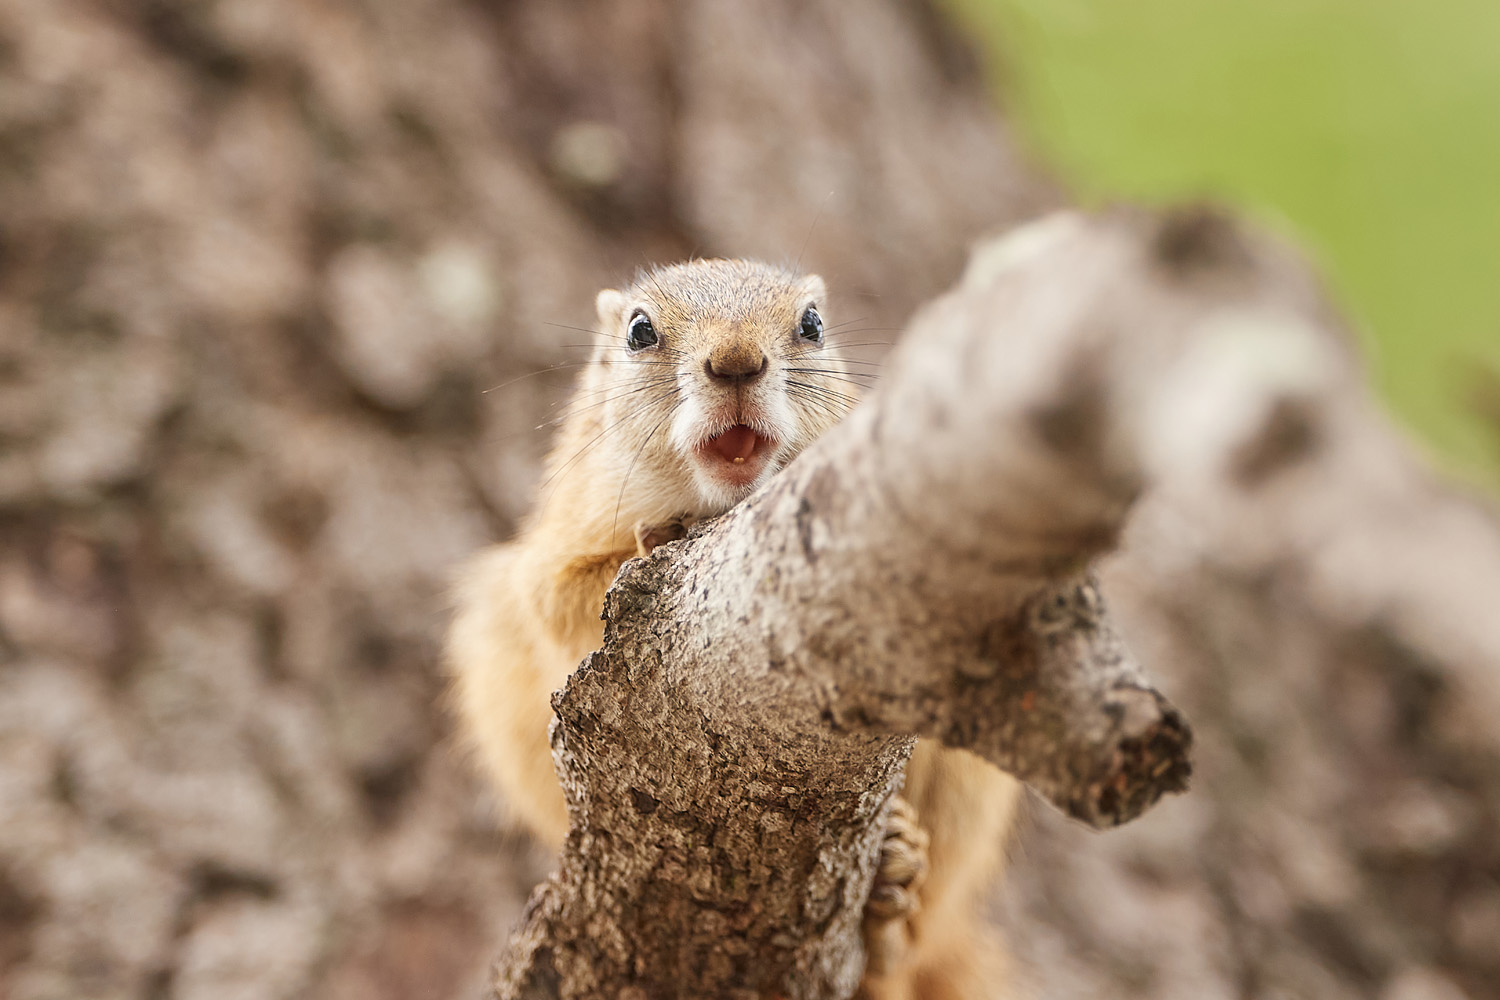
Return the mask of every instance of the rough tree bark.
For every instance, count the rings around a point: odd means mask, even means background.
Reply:
[[[857,932],[883,816],[913,735],[973,751],[1021,778],[1070,815],[1098,827],[1119,824],[1187,781],[1188,728],[1125,653],[1086,567],[1116,542],[1133,499],[1152,474],[1247,453],[1268,468],[1296,457],[1279,424],[1310,384],[1299,364],[1316,357],[1320,305],[1278,255],[1212,215],[1192,212],[1168,217],[1059,215],[978,249],[960,286],[923,310],[908,328],[879,391],[758,494],[688,540],[626,565],[606,601],[607,638],[557,696],[553,741],[574,824],[557,874],[539,890],[498,980],[498,997],[612,995],[630,986],[654,995],[849,996],[862,969]],[[1228,421],[1201,420],[1197,383],[1205,378],[1236,404]]]

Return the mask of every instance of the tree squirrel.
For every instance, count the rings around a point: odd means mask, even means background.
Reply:
[[[848,363],[827,340],[823,280],[744,260],[695,260],[647,272],[629,287],[597,294],[598,336],[548,459],[535,508],[515,539],[478,555],[461,579],[447,652],[461,724],[482,765],[520,819],[544,842],[557,847],[567,831],[566,809],[549,748],[550,695],[602,640],[601,612],[606,591],[623,562],[683,533],[690,522],[722,513],[762,484],[850,409],[856,399]],[[1018,796],[1018,783],[973,756],[920,740],[909,763],[903,797],[895,807],[864,923],[869,960],[861,995],[877,1000],[993,997],[1001,993],[1000,945],[988,937],[976,914],[981,895],[997,869]]]

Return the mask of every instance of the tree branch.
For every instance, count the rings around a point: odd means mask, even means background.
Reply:
[[[880,390],[753,498],[690,537],[625,566],[606,600],[606,640],[554,699],[553,745],[573,821],[559,870],[534,896],[497,978],[497,996],[849,996],[863,968],[858,929],[889,801],[914,735],[970,749],[1024,780],[1069,814],[1096,827],[1122,823],[1187,782],[1187,723],[1147,681],[1114,631],[1088,566],[1114,544],[1132,500],[1154,473],[1244,455],[1304,384],[1295,347],[1316,316],[1316,300],[1279,255],[1253,246],[1225,222],[1198,213],[1162,219],[1115,213],[1098,219],[1059,215],[978,250],[962,283],[913,319]],[[1206,383],[1229,405],[1229,418],[1205,419],[1199,394]]]

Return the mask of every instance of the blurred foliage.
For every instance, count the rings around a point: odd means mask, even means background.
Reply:
[[[1010,108],[1034,147],[1085,202],[1124,198],[1158,201],[1206,196],[1226,199],[1289,229],[1319,259],[1346,311],[1363,331],[1377,386],[1390,405],[1457,473],[1500,489],[1500,4],[1493,0],[1035,0],[951,0],[996,54]]]

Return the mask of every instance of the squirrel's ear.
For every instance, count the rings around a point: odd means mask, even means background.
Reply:
[[[626,298],[619,290],[606,288],[598,293],[596,300],[596,308],[601,331],[609,336],[617,335],[623,322],[626,305]]]
[[[813,274],[805,276],[802,280],[802,286],[808,297],[821,308],[827,307],[827,292],[825,283],[820,276]]]

